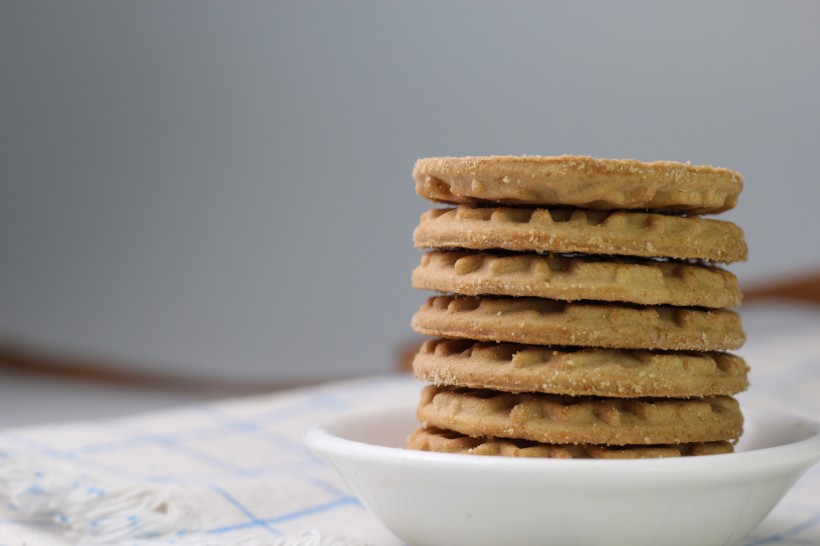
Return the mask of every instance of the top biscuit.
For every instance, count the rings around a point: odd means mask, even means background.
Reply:
[[[593,209],[644,209],[695,214],[717,213],[734,208],[743,184],[741,175],[728,169],[666,161],[646,163],[633,160],[599,159],[580,156],[539,157],[535,156],[489,156],[485,157],[445,157],[418,159],[413,170],[417,194],[436,202],[454,203],[571,206]]]

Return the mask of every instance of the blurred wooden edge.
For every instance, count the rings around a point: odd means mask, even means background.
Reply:
[[[744,302],[765,300],[769,299],[776,300],[785,300],[813,304],[820,304],[820,271],[796,276],[785,280],[754,285],[744,288]]]
[[[197,378],[185,375],[148,371],[137,371],[133,365],[126,368],[111,361],[63,354],[56,354],[29,348],[16,343],[0,342],[0,373],[13,373],[80,381],[127,388],[179,393],[205,397],[223,397],[252,395],[308,386],[335,380],[352,379],[353,375],[342,377],[326,377],[315,379],[272,381],[216,379]]]
[[[397,356],[396,369],[400,372],[413,372],[413,361],[425,340],[426,339],[420,336],[414,340],[408,340],[401,344]]]

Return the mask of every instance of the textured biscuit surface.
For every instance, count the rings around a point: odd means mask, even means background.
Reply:
[[[735,313],[724,309],[712,310],[672,307],[635,307],[627,305],[572,303],[536,298],[507,298],[460,296],[438,296],[429,299],[412,318],[412,326],[418,333],[443,337],[472,339],[482,341],[500,341],[540,345],[558,345],[613,348],[710,351],[738,349],[745,339],[739,316]]]
[[[452,431],[432,427],[416,429],[408,439],[407,448],[424,451],[478,455],[535,458],[554,458],[577,459],[581,458],[614,459],[659,458],[730,453],[734,451],[730,442],[717,442],[662,445],[629,445],[625,446],[548,444],[521,440],[494,438],[474,438]]]
[[[734,207],[742,187],[742,176],[727,169],[665,161],[648,163],[631,160],[600,159],[578,156],[534,157],[492,156],[488,157],[445,157],[418,159],[412,171],[418,194],[433,201],[453,203],[489,202],[507,204],[568,205],[591,209],[647,209],[699,213],[712,213],[724,211]]]
[[[492,294],[497,295],[538,297],[570,301],[579,300],[616,301],[650,305],[666,304],[681,306],[725,307],[740,305],[741,295],[735,276],[723,269],[686,263],[652,260],[612,260],[604,258],[571,257],[531,254],[498,255],[489,253],[432,251],[425,254],[412,276],[413,288],[470,295]]]
[[[441,386],[454,386],[491,389],[508,392],[536,392],[557,394],[627,398],[642,397],[664,397],[685,398],[735,394],[748,388],[748,367],[742,358],[728,353],[662,353],[634,350],[588,349],[573,350],[527,345],[459,340],[436,339],[426,341],[412,362],[416,378]]]
[[[631,444],[672,444],[736,440],[742,432],[743,419],[737,401],[730,397],[710,397],[687,400],[673,399],[632,399],[565,397],[556,395],[500,393],[496,391],[428,386],[423,389],[417,411],[417,418],[425,426],[451,430],[473,437],[485,436],[522,439],[545,443],[626,445]]]
[[[684,259],[697,259],[727,263],[746,260],[748,252],[742,230],[733,223],[699,217],[682,217],[670,215],[636,212],[532,208],[481,208],[462,205],[454,208],[432,209],[423,213],[414,234],[414,244],[420,248],[504,249],[513,251],[579,253]]]

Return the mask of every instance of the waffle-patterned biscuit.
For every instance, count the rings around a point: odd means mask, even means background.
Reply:
[[[413,329],[422,334],[452,338],[464,338],[485,341],[501,341],[539,345],[560,345],[611,348],[710,351],[738,349],[745,339],[739,315],[726,309],[711,310],[671,307],[634,307],[625,305],[572,303],[536,298],[507,298],[460,296],[437,296],[429,299],[412,318]]]
[[[727,353],[658,353],[646,351],[599,349],[559,349],[538,346],[461,340],[434,339],[425,342],[412,362],[416,378],[441,386],[453,386],[490,389],[508,392],[535,392],[557,394],[626,398],[643,397],[664,397],[685,398],[735,394],[748,388],[748,368],[743,358]]]
[[[720,454],[733,452],[733,445],[729,442],[688,443],[684,444],[610,446],[589,444],[583,445],[547,444],[522,440],[494,438],[474,438],[452,431],[432,427],[416,429],[408,439],[406,448],[420,451],[508,457],[580,459],[584,458],[609,459],[661,458],[687,456]]]
[[[730,397],[714,397],[685,400],[675,399],[645,399],[585,398],[538,394],[514,394],[485,390],[428,386],[423,389],[416,416],[423,425],[456,431],[472,437],[486,436],[522,439],[545,443],[626,445],[631,444],[673,444],[735,440],[741,435],[743,420],[737,401]]]
[[[727,263],[746,260],[748,252],[742,229],[730,222],[702,218],[635,212],[531,208],[479,208],[462,205],[455,208],[432,209],[423,213],[414,234],[415,245],[420,248],[460,248],[480,250],[501,249],[514,251],[576,253],[704,260]]]
[[[452,252],[432,251],[423,255],[420,265],[412,273],[413,288],[470,295],[498,295],[539,297],[570,301],[587,300],[626,302],[648,305],[667,304],[681,306],[699,306],[716,308],[739,305],[742,297],[735,276],[724,269],[677,262],[650,260],[613,261],[605,258],[569,257],[550,255],[524,254],[503,255],[472,252]]]
[[[633,160],[600,159],[580,156],[532,157],[495,156],[491,157],[446,157],[418,159],[413,170],[417,194],[434,201],[456,203],[490,202],[508,204],[565,205],[594,209],[648,209],[672,211],[685,211],[696,214],[721,212],[734,207],[743,184],[741,175],[727,169],[665,161],[646,163]]]

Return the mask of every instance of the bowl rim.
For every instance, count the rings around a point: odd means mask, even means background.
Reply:
[[[723,454],[695,457],[680,457],[649,459],[571,459],[523,458],[430,452],[411,450],[401,447],[393,447],[351,439],[337,432],[340,427],[376,417],[380,421],[387,422],[407,412],[414,416],[413,407],[405,403],[382,407],[362,408],[345,413],[310,427],[305,433],[304,440],[308,447],[320,455],[328,455],[380,465],[411,464],[420,468],[437,468],[473,472],[479,470],[487,471],[517,468],[528,471],[558,470],[563,471],[617,470],[621,472],[668,472],[711,469],[723,473],[747,475],[753,469],[768,473],[803,465],[811,466],[820,459],[820,421],[783,412],[744,406],[743,412],[747,422],[774,420],[805,430],[805,438],[778,445]]]

